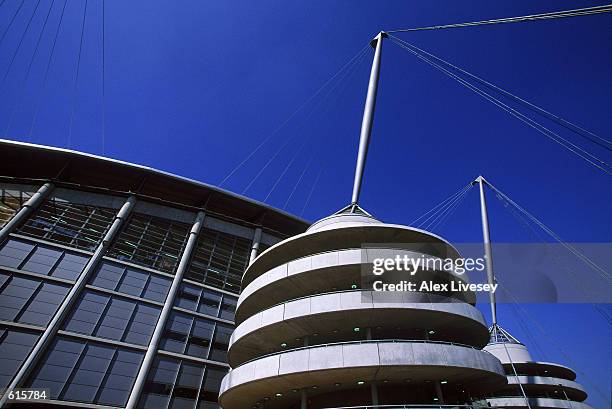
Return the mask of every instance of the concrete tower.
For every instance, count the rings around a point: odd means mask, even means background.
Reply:
[[[489,343],[484,349],[498,358],[502,363],[507,374],[508,384],[486,400],[492,407],[505,408],[520,408],[543,409],[561,408],[576,409],[592,409],[589,405],[583,402],[587,398],[587,394],[581,385],[575,382],[576,374],[572,369],[555,363],[539,362],[533,360],[526,346],[498,325],[494,325],[491,329],[491,338]]]
[[[506,383],[503,367],[494,356],[481,350],[490,337],[481,313],[469,302],[474,295],[464,293],[447,296],[417,292],[383,293],[361,288],[361,267],[368,263],[370,250],[362,250],[362,243],[377,243],[376,253],[421,255],[456,258],[460,256],[451,245],[433,234],[403,226],[382,223],[355,206],[314,223],[306,232],[288,239],[268,249],[252,262],[245,273],[236,312],[237,327],[230,340],[228,361],[232,369],[223,380],[220,393],[220,402],[224,409],[263,408],[333,408],[359,405],[467,403]],[[452,281],[452,273],[437,272],[439,281]]]

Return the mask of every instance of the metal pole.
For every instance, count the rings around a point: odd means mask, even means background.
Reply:
[[[47,182],[40,187],[36,193],[25,202],[21,208],[0,231],[0,243],[3,242],[14,229],[27,218],[32,211],[41,204],[48,195],[54,189],[54,184],[50,182]]]
[[[302,389],[300,392],[301,394],[300,409],[307,409],[308,403],[307,394],[306,389]]]
[[[249,263],[250,265],[257,256],[259,251],[260,241],[261,241],[262,229],[259,227],[257,227],[254,232],[254,236],[253,238]]]
[[[372,127],[378,86],[382,48],[382,42],[383,38],[388,37],[386,33],[381,31],[370,44],[375,48],[375,53],[370,76],[361,129],[358,155],[355,172],[355,176],[351,203],[354,205],[358,204],[362,180]]]
[[[505,342],[503,342],[503,345],[512,369],[514,374],[514,376],[522,394],[527,408],[531,409],[530,403],[519,377],[515,367],[512,359]]]
[[[98,265],[111,242],[119,230],[124,221],[129,215],[134,206],[136,200],[135,196],[130,196],[123,205],[117,214],[110,228],[79,276],[71,289],[58,308],[56,312],[30,353],[11,382],[7,387],[4,395],[0,400],[0,407],[3,407],[7,400],[9,391],[22,385],[25,380],[44,351],[56,334],[65,318],[70,311],[72,306],[79,296],[82,290],[88,282],[89,278]]]
[[[569,398],[562,384],[559,384],[559,386],[561,389],[565,397],[566,401],[568,401],[570,409],[573,409],[572,401]]]
[[[487,276],[488,283],[492,285],[495,284],[495,280],[493,268],[492,250],[491,245],[489,231],[488,214],[484,189],[485,179],[480,175],[474,182],[479,184],[480,195],[481,213],[482,226],[484,247],[486,260]],[[493,291],[489,291],[491,313],[492,315],[492,324],[494,327],[497,323],[496,304],[495,295]]]
[[[202,227],[205,216],[204,211],[199,211],[193,224],[184,250],[175,275],[150,341],[141,366],[140,367],[133,387],[126,405],[126,409],[132,409],[136,408],[150,369],[157,352],[158,346],[174,304],[175,299],[181,284],[183,276],[189,265],[193,251],[196,245],[198,237]]]

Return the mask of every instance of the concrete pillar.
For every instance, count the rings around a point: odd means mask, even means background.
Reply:
[[[444,404],[444,399],[443,395],[440,381],[434,381],[435,389],[439,404],[442,405]]]
[[[301,398],[300,409],[307,409],[308,403],[307,398],[307,394],[306,389],[302,389],[301,392]]]
[[[258,255],[261,238],[262,233],[262,229],[259,227],[255,229],[252,244],[249,262],[249,264],[253,262],[253,261],[257,256]]]
[[[369,326],[367,329],[366,327],[366,339],[369,340],[367,341],[372,340],[372,330]]]
[[[39,360],[46,348],[55,336],[65,318],[71,310],[74,303],[77,299],[101,260],[111,242],[116,236],[125,220],[131,212],[136,201],[135,196],[131,195],[125,202],[117,214],[110,228],[79,276],[71,289],[60,305],[47,327],[40,337],[30,353],[13,379],[6,389],[6,392],[0,401],[0,407],[3,407],[8,397],[8,391],[21,386],[33,368],[35,363]]]
[[[187,269],[200,232],[204,221],[205,215],[204,211],[199,211],[193,224],[184,250],[163,307],[156,325],[141,366],[138,373],[127,403],[126,409],[132,409],[136,408],[139,399],[157,351],[159,343],[171,312],[173,305],[184,275]]]
[[[9,221],[0,231],[0,243],[2,243],[17,226],[27,219],[31,212],[40,205],[54,188],[54,184],[50,182],[47,182],[40,187],[37,192],[24,203],[22,207]]]
[[[376,406],[379,404],[378,393],[377,384],[374,382],[372,382],[371,385],[371,393],[372,405]]]

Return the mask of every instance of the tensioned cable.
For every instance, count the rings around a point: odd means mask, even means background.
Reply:
[[[496,194],[496,198],[503,204],[505,209],[511,214],[528,233],[532,233],[541,242],[547,245],[548,243],[540,237],[526,218],[526,217],[517,211],[517,209],[504,199],[500,194]],[[554,259],[557,268],[565,270],[575,281],[578,285],[582,293],[588,298],[588,293],[582,284],[582,280],[574,274],[572,270],[567,267],[566,263],[562,262],[557,256]],[[595,309],[608,323],[612,324],[612,319],[607,312],[600,308],[598,304],[593,304]]]
[[[102,155],[106,154],[105,153],[106,137],[106,106],[105,83],[105,67],[106,53],[105,18],[105,0],[102,0],[102,105],[101,109],[102,119]]]
[[[42,97],[46,88],[48,76],[53,56],[55,51],[56,45],[66,8],[68,0],[65,0],[59,20],[58,24],[54,38],[51,50],[47,63],[45,71],[43,78],[43,82],[42,86],[41,95],[38,99],[28,134],[28,138],[30,138],[32,134],[38,114],[42,100]]]
[[[599,272],[601,276],[609,282],[612,281],[611,275],[590,259],[572,246],[565,242],[553,231],[531,214],[494,186],[488,182],[485,183],[488,186],[506,200],[510,204],[525,215],[530,220],[541,228],[569,251],[588,265],[594,270]]]
[[[529,318],[536,328],[547,338],[549,342],[553,344],[561,354],[578,373],[585,378],[585,379],[595,391],[599,393],[604,400],[610,401],[610,398],[606,396],[584,371],[579,369],[580,366],[564,351],[553,336],[549,335],[539,322],[532,316],[525,309],[511,292],[502,285],[504,284],[500,282],[498,287],[514,300],[511,302],[518,308],[522,310],[524,315]]]
[[[302,180],[305,174],[310,167],[311,164],[314,157],[314,155],[311,155],[303,169],[297,181],[285,202],[284,203],[282,209],[286,210],[287,206],[294,194]]]
[[[612,174],[612,166],[591,153],[576,145],[534,120],[530,118],[474,85],[468,82],[435,62],[430,60],[392,38],[392,41],[399,46],[453,79],[500,108],[544,135],[594,166],[608,174]],[[559,141],[560,140],[566,143],[565,144]]]
[[[356,60],[352,60],[354,61],[351,67],[345,71],[341,79],[332,86],[309,112],[299,128],[292,137],[287,138],[284,144],[279,147],[274,154],[264,165],[252,179],[242,192],[244,194],[248,191],[255,182],[268,167],[289,144],[292,141],[298,137],[302,132],[306,122],[323,103],[327,98],[349,75],[353,68],[357,65]],[[360,53],[359,60],[367,54],[367,48],[364,48]]]
[[[431,213],[434,212],[434,216],[437,212],[436,208],[437,209],[439,208],[452,199],[461,194],[471,186],[471,184],[469,184],[460,189],[425,213],[414,220],[409,224],[412,226],[418,226],[416,223]],[[427,218],[422,222],[418,225],[421,225],[428,221],[431,218]]]
[[[0,83],[0,90],[4,87],[5,82],[12,67],[16,57],[20,50],[24,39],[29,29],[33,19],[38,9],[41,0],[37,0],[37,2],[31,15],[21,36],[17,46],[12,56],[7,69]]]
[[[306,200],[304,204],[300,213],[300,217],[302,216],[306,208],[310,201],[312,195],[316,187],[322,173],[323,167],[321,166],[317,175],[310,190]]]
[[[17,15],[21,9],[25,1],[26,0],[22,0],[20,4],[17,8],[5,30],[0,38],[0,45],[1,45],[6,35],[14,22]]]
[[[284,121],[258,145],[256,147],[253,151],[223,178],[219,184],[219,188],[230,178],[248,161],[275,135],[283,128],[310,102],[333,80],[348,66],[366,50],[371,45],[367,44],[355,55],[346,63],[316,91],[308,98]]]
[[[71,112],[69,127],[68,138],[68,149],[71,146],[72,130],[75,112],[76,99],[78,88],[78,80],[79,76],[81,59],[83,42],[84,38],[84,34],[86,18],[86,13],[88,4],[88,0],[85,0],[81,30],[79,48],[74,82],[73,89],[72,107]]]
[[[304,148],[308,139],[303,137],[303,141],[299,148],[297,149],[292,157],[277,178],[275,182],[268,193],[264,199],[264,202],[268,202],[267,201],[291,166],[295,161],[299,154]]]
[[[438,221],[431,225],[428,229],[429,231],[433,231],[444,224],[456,211],[464,200],[470,191],[471,187],[467,190],[461,195],[453,206],[447,210],[446,214],[443,214],[438,220]]]
[[[394,36],[390,36],[407,46],[438,61],[494,90],[507,97],[521,104],[531,110],[557,123],[567,129],[581,136],[587,140],[607,150],[612,151],[612,142],[592,132],[542,108],[496,85],[482,78],[471,73],[464,69],[420,48],[413,44]]]
[[[5,139],[8,138],[8,133],[13,120],[16,109],[19,104],[21,100],[19,97],[25,95],[27,81],[29,77],[33,63],[38,52],[39,47],[53,7],[55,0],[52,0],[43,24],[36,43],[32,56],[30,60],[27,68],[26,73],[22,82],[21,91],[18,95],[18,98],[15,104],[12,107],[4,134]]]
[[[431,65],[453,79],[500,108],[544,135],[596,167],[602,170],[608,174],[612,174],[609,169],[606,169],[598,164],[596,161],[612,170],[612,166],[580,147],[576,145],[549,129],[530,118],[479,88],[463,79],[436,63],[419,54],[418,52],[396,41],[394,36],[391,41],[423,61]],[[556,139],[557,138],[565,142],[565,144]]]
[[[437,222],[448,210],[454,206],[456,202],[462,198],[470,188],[466,188],[463,192],[443,206],[439,210],[439,211],[434,214],[430,217],[431,221],[427,222],[427,220],[422,223],[417,227],[427,229],[433,224]]]
[[[464,198],[470,190],[471,186],[467,189],[461,194],[457,197],[444,208],[442,208],[439,214],[429,223],[425,227],[425,225],[421,228],[432,231],[434,227],[438,225],[440,221],[444,219],[449,213],[454,211],[458,205],[462,202]]]
[[[336,106],[337,101],[339,100],[350,83],[350,79],[358,70],[365,58],[364,57],[369,54],[365,52],[354,65],[347,70],[347,74],[339,80],[337,86],[338,90],[329,101],[329,105]],[[283,209],[285,209],[299,186],[305,174],[310,168],[313,158],[321,151],[323,144],[317,144],[316,148],[312,150],[310,155],[297,181],[293,187],[291,192],[287,198],[283,205]],[[324,110],[323,117],[327,114],[329,110]],[[334,90],[332,89],[330,93]]]
[[[455,23],[451,24],[431,26],[411,28],[390,30],[385,31],[388,33],[409,32],[444,29],[496,24],[517,23],[522,22],[572,17],[605,13],[612,11],[612,5],[606,5],[602,6],[583,8],[553,12],[513,17],[477,21],[473,22]]]

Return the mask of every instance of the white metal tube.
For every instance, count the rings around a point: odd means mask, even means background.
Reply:
[[[191,257],[204,221],[205,215],[204,211],[199,211],[193,224],[184,250],[163,307],[156,325],[140,368],[126,405],[126,409],[135,409],[137,405],[149,372],[152,366],[163,333],[174,304],[175,299],[182,282],[182,279],[189,265]]]
[[[22,207],[9,221],[0,231],[0,243],[4,241],[13,230],[28,217],[32,210],[39,206],[53,189],[55,185],[49,181],[40,187],[37,192],[24,203]]]
[[[53,317],[25,360],[19,370],[5,390],[6,392],[0,401],[0,409],[5,404],[8,398],[8,392],[15,388],[22,386],[30,372],[41,357],[46,348],[53,339],[83,289],[87,283],[91,275],[98,265],[111,242],[119,231],[124,221],[129,215],[133,208],[136,201],[135,196],[130,196],[123,205],[117,214],[111,226],[98,246],[74,284],[58,308]]]
[[[495,284],[495,279],[493,267],[492,250],[491,246],[489,229],[488,214],[484,189],[484,185],[486,182],[482,176],[480,176],[475,180],[479,185],[480,194],[481,214],[484,249],[486,259],[487,277],[488,283],[492,285]],[[492,324],[494,327],[497,323],[496,306],[496,301],[494,292],[490,290],[489,294],[491,311],[492,317]]]
[[[382,39],[387,36],[385,32],[380,32],[373,41],[373,46],[375,44],[375,53],[370,75],[367,95],[364,110],[361,129],[358,156],[356,165],[354,183],[352,197],[352,204],[358,203],[369,143],[373,122],[377,94],[382,50]]]

